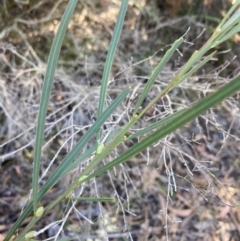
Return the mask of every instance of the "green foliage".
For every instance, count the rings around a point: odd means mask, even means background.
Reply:
[[[211,37],[199,50],[194,52],[187,62],[164,90],[157,95],[144,109],[141,109],[141,105],[148,94],[154,82],[172,55],[183,42],[184,38],[180,38],[175,41],[157,66],[153,73],[146,84],[135,107],[132,117],[128,123],[117,131],[113,133],[111,137],[104,141],[102,140],[101,131],[106,120],[121,103],[128,94],[130,90],[128,88],[124,91],[107,107],[106,97],[108,82],[113,61],[122,28],[128,4],[128,0],[123,0],[110,46],[104,69],[98,109],[98,117],[96,121],[62,161],[40,190],[38,189],[39,171],[43,141],[46,114],[52,86],[54,75],[64,36],[69,22],[78,0],[71,0],[69,3],[63,16],[50,53],[47,67],[39,110],[34,158],[33,185],[33,198],[9,232],[5,239],[6,241],[10,239],[28,216],[37,212],[38,215],[33,216],[31,221],[16,239],[18,241],[34,236],[28,231],[32,229],[37,221],[58,203],[67,197],[77,187],[81,184],[113,168],[157,142],[169,134],[175,131],[195,118],[200,114],[232,95],[240,89],[240,77],[236,78],[209,96],[190,107],[179,111],[155,123],[149,127],[141,130],[131,135],[126,138],[126,134],[130,129],[146,112],[151,107],[161,98],[198,70],[205,64],[215,55],[217,51],[209,52],[209,51],[239,32],[240,26],[239,10],[235,11],[240,5],[240,0],[236,1],[226,16],[221,22]],[[54,185],[62,178],[76,167],[89,156],[93,156],[91,162],[74,182],[60,195],[47,206],[37,210],[38,203]],[[126,140],[142,135],[147,135],[143,140],[109,163],[94,171],[94,169],[113,149]],[[83,152],[84,148],[92,138],[97,136],[96,145]],[[112,199],[100,198],[94,201],[114,201]],[[95,200],[88,198],[84,199],[93,201]]]

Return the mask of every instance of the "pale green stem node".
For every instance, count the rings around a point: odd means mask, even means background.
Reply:
[[[104,144],[103,143],[99,143],[98,147],[97,148],[96,152],[98,155],[101,154],[104,148]]]
[[[36,235],[37,232],[35,231],[31,231],[27,233],[24,237],[27,241],[28,240],[32,238]]]
[[[40,217],[43,215],[44,211],[44,210],[43,206],[42,206],[38,208],[35,213],[35,217],[39,218]]]
[[[84,175],[80,177],[78,181],[80,182],[78,183],[82,183],[84,180],[85,179],[89,176],[88,175]]]

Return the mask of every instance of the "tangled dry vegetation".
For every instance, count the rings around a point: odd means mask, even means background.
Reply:
[[[134,240],[240,240],[239,198],[240,150],[239,140],[240,128],[239,94],[236,94],[183,128],[119,167],[84,186],[82,190],[85,196],[99,196],[114,197],[118,200],[115,204],[104,203],[78,202],[73,205],[71,202],[62,203],[37,225],[39,230],[48,227],[42,234],[41,241],[53,236],[64,237],[74,236],[74,240],[120,240],[126,240],[130,237]],[[43,0],[39,1],[5,1],[0,8],[0,40],[0,124],[0,180],[2,184],[0,188],[0,233],[4,235],[18,217],[31,189],[31,178],[36,121],[42,83],[48,55],[56,29],[66,4],[64,0],[53,1]],[[41,184],[95,119],[101,76],[109,43],[119,7],[120,1],[94,1],[80,0],[71,23],[63,45],[48,111],[41,168]],[[192,52],[205,42],[228,5],[228,1],[221,1],[220,9],[212,8],[217,1],[181,1],[181,7],[172,5],[170,1],[130,1],[130,3],[113,68],[108,93],[109,103],[127,86],[132,86],[133,91],[131,95],[105,126],[106,131],[114,125],[123,125],[130,116],[122,116],[123,107],[131,112],[138,94],[166,49],[178,38],[187,32],[184,44],[158,79],[146,101],[147,104],[173,77]],[[216,90],[239,72],[239,60],[236,46],[237,36],[234,40],[224,43],[218,57],[156,104],[135,128],[138,129],[166,116],[175,110],[189,105]],[[49,202],[62,191],[81,170],[84,165],[70,174],[58,185],[53,188],[43,202]],[[115,151],[119,153],[139,140],[135,140],[120,147]],[[61,223],[57,220],[63,220],[68,216],[67,220]]]

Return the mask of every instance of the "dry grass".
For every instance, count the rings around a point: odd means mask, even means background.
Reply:
[[[54,236],[60,237],[76,235],[76,240],[124,240],[130,237],[134,240],[222,240],[238,240],[240,231],[238,208],[239,192],[239,132],[240,128],[239,113],[239,95],[237,94],[162,141],[133,159],[78,190],[86,196],[115,196],[118,202],[114,205],[81,202],[73,203],[63,203],[53,210],[37,227],[40,230],[47,227],[40,236],[41,241]],[[66,2],[62,0],[56,2],[42,0],[34,3],[30,7],[19,2],[11,5],[5,0],[5,8],[0,9],[9,19],[0,34],[1,41],[0,76],[0,159],[1,163],[0,214],[0,233],[5,233],[16,219],[29,193],[31,176],[36,120],[45,66],[51,43]],[[102,70],[120,1],[91,1],[83,0],[79,4],[71,23],[62,50],[48,111],[41,170],[42,182],[92,123],[96,116],[96,109]],[[132,110],[134,102],[144,83],[169,45],[183,34],[192,26],[187,35],[188,42],[184,44],[158,79],[146,101],[148,102],[172,79],[180,65],[184,63],[191,53],[207,39],[214,25],[206,16],[211,13],[211,6],[205,1],[201,3],[201,13],[184,5],[191,15],[184,15],[167,1],[163,7],[154,0],[147,4],[143,1],[131,1],[115,61],[109,86],[108,98],[110,102],[126,85],[134,87],[132,95],[106,125],[106,132],[113,126],[125,123]],[[187,80],[153,107],[135,128],[138,129],[158,120],[179,108],[187,106],[217,89],[238,73],[239,59],[232,57],[237,53],[233,50],[221,53],[218,60],[213,61],[194,76]],[[49,202],[65,188],[83,167],[70,174],[54,188],[42,202]],[[115,151],[120,153],[135,142],[130,142]],[[234,48],[234,42],[229,42],[221,48]],[[122,119],[119,124],[115,119]],[[226,2],[222,1],[224,10]],[[173,16],[169,20],[169,12]],[[109,159],[117,155],[113,153]],[[126,114],[122,115],[124,109]]]

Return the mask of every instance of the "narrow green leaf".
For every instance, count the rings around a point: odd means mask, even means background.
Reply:
[[[115,130],[108,135],[106,139],[105,143],[107,143],[111,140],[115,138],[122,130],[122,128],[119,128]]]
[[[54,185],[61,179],[58,178],[62,177],[71,170],[78,165],[79,165],[82,160],[83,160],[82,155],[86,156],[84,152],[81,156],[74,161],[73,161],[80,153],[84,147],[100,128],[106,120],[108,118],[127,95],[129,93],[129,89],[126,89],[124,92],[119,95],[96,121],[89,129],[85,134],[74,147],[69,154],[65,157],[61,163],[56,169],[54,172],[49,178],[45,184],[41,189],[39,194],[44,193],[44,194]],[[89,154],[90,153],[88,149],[87,154]],[[97,149],[94,147],[91,148],[91,152],[93,148]]]
[[[54,74],[57,64],[57,62],[64,37],[69,23],[74,10],[78,1],[76,0],[71,0],[68,4],[61,21],[56,35],[53,42],[48,60],[46,72],[44,80],[38,115],[37,127],[36,134],[36,141],[34,151],[34,164],[32,181],[33,195],[33,202],[34,212],[37,208],[37,197],[38,189],[39,171],[40,167],[41,155],[43,140],[44,131],[47,108],[48,104],[53,83]]]
[[[202,48],[200,51],[196,50],[192,55],[185,65],[183,66],[177,75],[175,79],[180,78],[182,76],[191,69],[194,64],[200,59],[201,59],[203,55],[204,55],[207,50],[207,49],[203,51]]]
[[[113,198],[101,197],[97,198],[85,197],[69,197],[69,199],[74,200],[86,201],[101,202],[109,202],[113,203],[117,201]]]
[[[100,168],[93,173],[88,176],[87,181],[109,170],[125,161],[126,161],[130,158],[163,138],[167,135],[171,133],[195,118],[203,112],[232,95],[237,91],[240,90],[240,77],[236,77],[235,79],[221,88],[216,92],[210,95],[191,107],[189,110],[176,117],[168,124],[161,129],[153,133],[153,134],[146,138],[112,161],[104,166]]]
[[[224,31],[229,31],[229,29],[233,28],[235,24],[237,24],[239,22],[240,14],[240,9],[238,9],[226,22],[223,26],[222,24],[221,31],[226,32]]]
[[[184,112],[188,110],[189,109],[182,109],[160,120],[148,126],[147,127],[140,130],[135,133],[128,136],[126,140],[130,140],[137,137],[142,136],[143,136],[147,133],[148,133],[153,130],[158,129],[162,126],[165,125],[171,121],[177,116],[178,116]]]
[[[162,71],[166,64],[172,56],[173,54],[176,50],[182,43],[183,42],[183,38],[179,38],[179,39],[175,41],[171,48],[167,51],[162,59],[153,72],[151,76],[145,86],[135,106],[134,112],[133,114],[139,113],[138,112],[139,107],[142,105],[142,104],[148,93],[155,81],[161,71]]]
[[[205,64],[211,59],[216,52],[216,51],[212,53],[206,57],[200,62],[196,64],[197,60],[201,57],[202,54],[200,52],[196,51],[191,57],[188,62],[187,67],[184,66],[183,68],[179,73],[168,85],[168,86],[161,92],[165,94],[172,90],[175,87],[185,80],[185,79],[189,77]],[[184,72],[187,72],[185,75]],[[193,65],[195,64],[195,66]]]
[[[219,39],[219,40],[215,42],[212,46],[212,48],[213,48],[229,39],[234,35],[237,34],[240,30],[240,24],[239,24],[233,28],[227,33],[226,33],[220,38]]]
[[[214,55],[217,51],[215,51],[206,57],[204,57],[204,59],[194,66],[193,67],[189,72],[185,75],[184,76],[181,80],[180,82],[176,83],[176,85],[180,83],[184,80],[189,77],[204,65],[209,61],[211,60]],[[173,87],[175,87],[174,85]]]
[[[238,6],[239,7],[238,5],[240,4],[240,0],[236,0],[235,2],[230,9],[226,14],[221,22],[219,26],[219,28],[222,28],[223,26],[227,21],[230,16],[235,10]]]
[[[54,173],[56,172],[56,174],[54,174],[54,177],[50,177],[47,181],[44,186],[46,190],[50,188],[47,186],[51,186],[52,185],[51,182],[53,183],[57,183],[60,180],[68,173],[78,166],[82,161],[86,160],[86,158],[88,158],[92,155],[93,155],[97,147],[97,145],[94,145],[78,157],[73,161],[67,160],[63,160],[63,162],[69,164],[67,165],[62,165],[59,169],[57,168]]]
[[[123,0],[121,6],[120,10],[115,27],[109,48],[106,60],[104,67],[103,76],[101,84],[100,96],[98,110],[98,117],[102,114],[104,107],[106,96],[108,82],[110,73],[112,66],[113,61],[117,46],[120,36],[124,20],[127,9],[128,3],[129,0]],[[98,141],[100,138],[100,134],[98,134]]]
[[[40,190],[38,194],[38,201],[41,199],[52,186],[60,180],[68,173],[76,167],[80,162],[84,160],[88,157],[95,151],[96,147],[96,145],[94,146],[85,152],[78,158],[73,162],[69,163],[66,170],[63,171],[58,169],[59,167],[55,170],[55,171],[49,178]],[[24,210],[24,211],[18,219],[14,224],[14,225],[7,235],[5,239],[6,241],[10,239],[11,237],[20,226],[25,219],[30,215],[33,209],[33,207],[32,202],[28,204],[28,205]],[[25,232],[28,231],[25,227]],[[57,174],[60,173],[59,175]],[[54,173],[54,177],[53,175]]]
[[[234,93],[240,89],[240,77],[236,77],[233,81],[221,88],[215,93],[210,95],[203,100],[192,106],[192,108],[187,111],[185,111],[180,115],[175,117],[170,123],[166,125],[161,129],[155,132],[151,135],[122,154],[117,158],[106,165],[98,169],[94,173],[90,174],[93,169],[99,162],[105,156],[112,150],[111,145],[116,146],[114,145],[120,141],[116,138],[107,146],[100,155],[96,155],[94,160],[90,163],[82,173],[80,177],[84,177],[83,183],[95,177],[127,160],[141,151],[163,138],[168,134],[169,134],[199,115],[202,112],[210,108],[221,101]],[[46,208],[46,211],[51,210],[53,206],[64,198],[68,194],[70,190],[73,190],[76,186],[82,184],[77,180],[68,188],[70,189],[65,192]]]
[[[90,154],[89,150],[85,153],[80,157],[73,161],[79,154],[83,148],[88,142],[95,134],[103,124],[106,120],[113,112],[124,98],[126,97],[129,92],[129,89],[127,89],[117,97],[89,129],[76,145],[74,147],[71,151],[63,160],[46,182],[40,190],[37,197],[37,201],[40,201],[47,191],[61,179],[64,175],[70,171],[69,167],[73,168],[77,166],[81,162],[85,156]],[[5,240],[9,240],[22,223],[32,211],[33,207],[32,201],[26,208],[9,232]],[[94,145],[94,150],[97,148]]]

